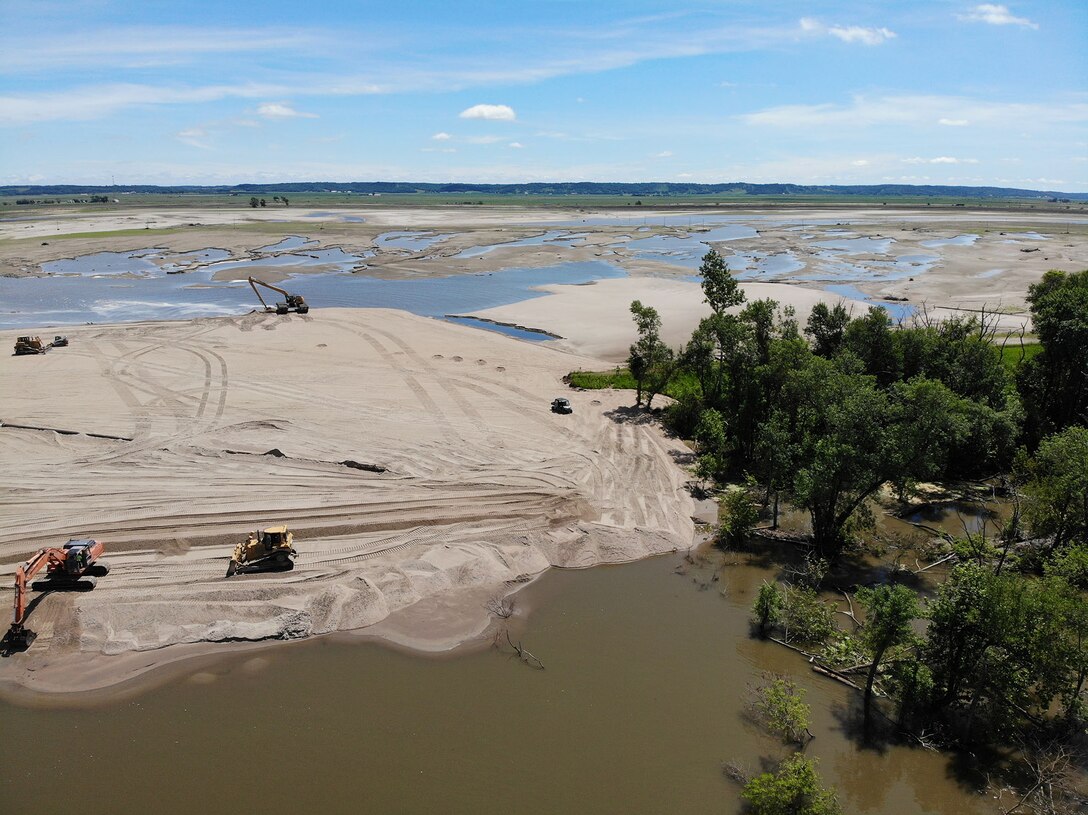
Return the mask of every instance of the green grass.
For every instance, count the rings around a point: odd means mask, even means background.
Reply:
[[[623,389],[636,389],[635,379],[626,367],[618,367],[611,371],[596,372],[576,371],[569,374],[571,386],[593,390],[610,388]]]
[[[1000,349],[1003,364],[1010,373],[1014,373],[1021,363],[1030,359],[1041,353],[1043,349],[1041,345],[1037,343],[1030,343],[1032,344],[1016,345],[1009,344]]]
[[[575,371],[568,374],[571,386],[592,390],[605,389],[610,388],[636,390],[636,381],[627,367],[617,366],[614,370],[593,372]],[[681,370],[676,372],[663,392],[664,395],[678,400],[685,394],[699,392],[699,383],[694,373]]]

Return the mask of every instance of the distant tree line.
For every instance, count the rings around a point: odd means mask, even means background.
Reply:
[[[800,196],[930,197],[992,199],[997,198],[1022,198],[1045,202],[1050,199],[1088,200],[1088,193],[1072,193],[1000,187],[890,184],[868,185],[821,185],[729,183],[711,184],[664,182],[538,182],[518,184],[380,182],[348,182],[316,181],[272,184],[204,185],[159,186],[155,185],[85,186],[69,185],[16,185],[0,186],[0,195],[66,195],[134,193],[263,194],[286,192],[295,193],[409,194],[413,193],[456,194],[536,195],[540,196],[595,195],[646,197],[734,195],[773,196],[783,195]]]

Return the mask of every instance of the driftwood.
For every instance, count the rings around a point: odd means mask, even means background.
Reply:
[[[922,567],[914,571],[914,575],[920,574],[936,566],[946,562],[956,557],[957,557],[956,553],[952,553],[924,567]]]
[[[839,613],[849,617],[855,625],[855,630],[865,627],[864,624],[859,621],[856,617],[850,596],[846,591],[840,589],[840,592],[844,597],[848,603],[849,611],[836,610],[836,613]]]
[[[515,651],[521,660],[526,664],[544,671],[544,665],[536,656],[531,654],[528,650],[523,648],[520,641],[516,644],[512,642],[508,629],[506,635],[507,642]]]
[[[860,691],[864,689],[839,672],[824,666],[818,663],[813,662],[811,665],[812,670],[819,674],[823,675],[836,680],[854,689]]]

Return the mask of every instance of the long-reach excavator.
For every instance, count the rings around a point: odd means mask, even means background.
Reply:
[[[248,281],[261,303],[266,313],[286,314],[293,311],[302,314],[308,313],[309,307],[302,296],[291,294],[281,288],[250,276]],[[267,303],[259,290],[258,285],[268,288],[284,296],[285,300],[277,303],[273,306]]]
[[[99,559],[105,550],[104,543],[93,539],[71,539],[62,548],[43,548],[16,570],[13,622],[3,640],[3,649],[9,651],[26,650],[36,637],[36,633],[24,627],[28,608],[28,584],[41,569],[47,568],[46,579],[32,583],[29,588],[39,591],[66,590],[85,591],[93,590],[97,584],[97,578],[109,573],[110,568],[107,562]]]

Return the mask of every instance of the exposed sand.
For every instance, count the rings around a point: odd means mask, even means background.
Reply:
[[[555,285],[540,287],[550,295],[508,305],[474,312],[472,316],[523,327],[544,330],[564,338],[547,343],[561,349],[581,349],[594,356],[617,363],[627,359],[634,336],[634,324],[629,310],[631,302],[636,299],[657,309],[662,319],[661,337],[671,347],[678,348],[689,340],[700,319],[710,314],[700,284],[691,281],[659,278],[620,278],[599,280],[585,285]],[[767,283],[746,283],[742,286],[748,301],[769,298],[794,308],[802,324],[815,304],[821,301],[833,305],[841,302],[855,315],[867,313],[870,304],[794,285]]]
[[[424,649],[448,648],[479,633],[489,622],[483,599],[504,593],[551,566],[579,567],[634,559],[691,546],[693,505],[677,462],[688,451],[628,409],[629,393],[568,393],[560,380],[569,370],[604,363],[486,332],[391,311],[317,309],[305,317],[255,314],[244,317],[84,328],[68,332],[72,346],[37,357],[0,357],[0,435],[7,485],[0,503],[6,523],[0,533],[0,602],[10,603],[14,567],[36,549],[78,535],[104,539],[113,570],[92,593],[45,595],[28,623],[40,636],[29,652],[0,661],[0,684],[54,692],[111,684],[178,657],[171,645],[279,639],[367,627],[430,597],[429,614],[384,628],[382,635]],[[251,528],[285,522],[294,530],[301,557],[291,573],[223,577],[231,548]],[[561,392],[575,403],[572,416],[551,415],[549,401]],[[385,473],[360,469],[342,462],[385,468]],[[10,423],[56,430],[18,429]]]

